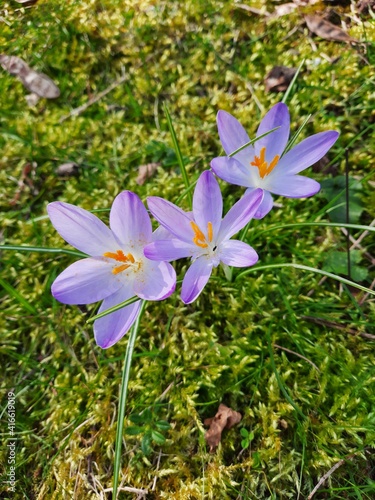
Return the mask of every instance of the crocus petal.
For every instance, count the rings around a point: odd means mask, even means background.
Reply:
[[[284,103],[279,103],[274,106],[271,109],[265,116],[261,122],[257,132],[257,137],[276,127],[280,127],[278,129],[256,142],[254,144],[257,156],[264,146],[266,149],[266,161],[271,162],[274,158],[277,155],[281,156],[286,146],[288,140],[290,127],[290,120],[288,108]]]
[[[250,164],[246,167],[239,162],[235,158],[227,157],[216,157],[211,162],[211,167],[215,174],[220,178],[231,184],[247,187],[255,187],[256,181],[259,177],[256,167],[251,167]]]
[[[200,175],[194,191],[193,202],[193,213],[195,221],[203,233],[207,236],[207,226],[209,222],[212,224],[214,238],[217,234],[221,223],[222,216],[223,202],[219,185],[215,177],[211,171],[205,171]]]
[[[323,157],[336,141],[339,135],[339,133],[335,131],[325,131],[309,137],[298,144],[283,156],[274,170],[270,175],[289,174],[297,174],[312,165]]]
[[[263,198],[263,190],[259,188],[253,191],[246,192],[240,200],[234,204],[223,219],[222,222],[217,242],[229,239],[247,224],[255,214]]]
[[[187,271],[183,280],[181,292],[181,298],[184,303],[188,304],[194,301],[199,295],[202,291],[208,280],[210,276],[212,271],[213,265],[206,257],[200,257],[195,260]]]
[[[320,184],[314,180],[304,176],[292,175],[280,176],[279,177],[275,176],[270,179],[267,179],[267,183],[265,183],[265,189],[266,189],[275,194],[293,198],[300,198],[312,196],[320,190]]]
[[[231,154],[242,146],[251,140],[245,130],[238,120],[226,111],[220,110],[217,115],[217,123],[219,135],[223,148],[227,155]],[[241,162],[254,155],[254,150],[253,146],[249,146],[234,156]]]
[[[148,197],[147,200],[148,206],[150,211],[157,221],[176,237],[186,242],[191,243],[192,237],[191,217],[178,207],[172,203],[159,197]]]
[[[192,244],[187,244],[186,242],[176,239],[169,239],[167,240],[158,240],[153,242],[149,244],[144,247],[144,255],[149,259],[155,261],[173,261],[182,258],[189,257],[193,257],[196,245]]]
[[[246,267],[254,265],[258,260],[258,255],[252,247],[246,243],[238,240],[229,240],[223,242],[220,246],[220,260],[225,264],[230,266],[241,267]]]
[[[112,266],[102,259],[86,258],[78,261],[72,264],[58,276],[52,285],[51,290],[54,297],[61,302],[67,304],[89,304],[103,299],[116,292],[122,285],[120,279],[112,274]]]
[[[144,260],[143,265],[144,268],[142,273],[136,276],[134,283],[134,292],[141,298],[147,300],[162,300],[170,296],[174,292],[176,284],[176,274],[174,268],[166,262],[153,262],[149,260]]]
[[[265,217],[271,210],[273,206],[273,198],[271,194],[267,191],[263,191],[264,195],[263,199],[256,212],[254,216],[252,217],[255,219],[261,219]],[[246,192],[250,192],[255,190],[253,188],[249,188]]]
[[[144,244],[151,241],[152,228],[150,218],[145,207],[139,197],[135,194],[129,191],[124,191],[117,196],[113,203],[110,214],[110,225],[111,229],[123,246],[128,246]]]
[[[67,203],[61,202],[52,202],[47,207],[48,214],[54,227],[66,242],[81,251],[91,256],[100,256],[109,251],[116,251],[118,244],[111,230],[99,219],[94,215],[83,209]]]
[[[110,347],[120,340],[127,332],[133,324],[139,314],[139,310],[141,305],[141,300],[138,301],[95,321],[94,324],[94,334],[96,342],[101,348],[105,349]],[[130,288],[123,287],[114,294],[106,298],[103,302],[99,310],[100,313],[124,301],[129,299],[134,295]]]

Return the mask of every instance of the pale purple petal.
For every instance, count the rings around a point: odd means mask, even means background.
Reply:
[[[262,191],[264,192],[264,196],[262,201],[253,217],[255,219],[261,219],[265,217],[271,210],[273,206],[273,198],[271,194],[267,191]],[[253,188],[249,188],[246,192],[254,191],[254,189]]]
[[[282,175],[278,176],[274,176],[265,183],[265,189],[269,190],[272,193],[292,198],[300,198],[312,196],[320,191],[320,184],[314,180],[304,176],[292,175]]]
[[[61,302],[67,304],[89,304],[103,299],[116,292],[122,285],[120,278],[112,274],[112,266],[104,260],[91,258],[87,258],[78,261],[72,264],[59,275],[54,282],[51,288],[52,295]]]
[[[174,235],[167,230],[167,229],[162,226],[158,226],[158,227],[152,234],[152,241],[163,240],[171,239],[174,238]]]
[[[138,301],[95,321],[94,324],[94,334],[96,342],[101,348],[105,349],[110,347],[120,340],[127,332],[131,327],[138,316],[141,304],[141,300]],[[106,298],[101,305],[99,312],[100,313],[124,301],[129,299],[133,296],[133,292],[129,288],[123,287],[114,294]]]
[[[224,150],[226,153],[228,155],[245,144],[250,141],[250,139],[244,128],[236,118],[226,111],[220,110],[217,115],[217,124],[219,136]]]
[[[173,238],[175,239],[162,240],[158,240],[153,242],[149,244],[144,247],[144,255],[149,259],[156,261],[173,261],[181,258],[190,257],[194,255],[196,249],[196,245],[188,243],[184,241]]]
[[[200,257],[192,263],[190,267],[187,271],[183,280],[181,292],[181,298],[184,303],[188,304],[194,301],[199,295],[208,281],[212,271],[213,265],[206,257]]]
[[[219,230],[222,218],[223,202],[219,185],[215,177],[211,171],[205,171],[200,175],[194,191],[193,202],[193,213],[195,221],[207,239],[207,233],[208,221],[212,224],[214,239]]]
[[[159,197],[148,197],[147,201],[149,209],[152,214],[159,223],[167,229],[167,230],[178,238],[186,242],[191,243],[192,241],[192,235],[191,216],[172,203]]]
[[[258,156],[260,151],[264,146],[266,149],[266,160],[269,164],[277,154],[281,156],[286,146],[288,140],[290,127],[290,120],[288,108],[284,103],[279,103],[271,108],[262,120],[257,132],[257,137],[276,127],[281,127],[253,144]]]
[[[258,260],[258,255],[252,247],[246,243],[238,240],[228,240],[223,242],[220,246],[220,260],[225,264],[236,267],[246,267],[254,265]]]
[[[144,260],[143,265],[143,269],[141,273],[137,273],[134,283],[134,291],[136,295],[145,300],[162,300],[170,296],[174,292],[176,284],[176,274],[174,268],[166,262],[156,262],[148,260]]]
[[[312,165],[323,157],[336,141],[339,135],[339,133],[335,131],[325,131],[309,137],[298,144],[283,156],[275,168],[270,175],[293,174],[297,174]]]
[[[230,157],[216,157],[211,162],[211,167],[215,174],[220,178],[231,184],[247,187],[253,187],[256,185],[256,181],[259,177],[257,168],[250,166],[250,160],[247,167],[243,165],[235,159]]]
[[[234,204],[223,219],[222,222],[218,238],[218,242],[220,241],[227,240],[245,226],[254,216],[263,198],[263,190],[260,188],[250,192],[246,192],[240,200]]]
[[[81,251],[91,256],[101,256],[104,252],[114,251],[118,248],[118,244],[111,230],[99,219],[94,215],[83,209],[67,203],[61,202],[52,202],[47,207],[48,214],[54,227],[66,242]]]
[[[139,197],[135,194],[129,191],[124,191],[117,196],[113,203],[110,214],[110,223],[111,229],[123,246],[141,245],[151,241],[152,228],[150,218],[145,207]]]

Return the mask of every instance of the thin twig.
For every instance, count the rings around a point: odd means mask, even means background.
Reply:
[[[126,81],[130,77],[126,74],[121,77],[113,82],[110,86],[92,98],[86,103],[72,110],[69,114],[64,116],[60,118],[59,123],[61,123],[70,118],[74,116],[78,116],[89,107],[93,104],[97,102],[117,87]]]
[[[313,317],[309,316],[301,316],[302,319],[305,319],[314,323],[332,328],[343,331],[351,335],[355,336],[359,336],[365,338],[372,339],[370,340],[375,340],[375,335],[363,332],[359,332],[351,328],[348,328],[331,321]]]
[[[302,355],[298,353],[287,348],[281,346],[277,344],[273,344],[274,346],[282,350],[295,355],[306,361],[310,364],[319,372],[320,372],[319,368],[310,360]]]
[[[347,461],[351,459],[356,455],[352,454],[345,459],[342,459],[337,462],[326,474],[324,474],[315,487],[309,495],[307,499],[307,500],[311,500],[317,491],[323,484],[332,474],[332,473]]]
[[[161,451],[160,449],[157,461],[156,469],[155,472],[159,471],[158,470],[160,465],[161,457]],[[151,491],[154,491],[156,487],[157,478],[158,478],[157,474],[155,473],[155,474]]]

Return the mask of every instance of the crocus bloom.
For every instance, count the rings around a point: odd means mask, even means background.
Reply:
[[[212,172],[206,171],[201,174],[196,185],[193,198],[193,213],[186,213],[175,205],[159,197],[148,197],[148,206],[152,214],[160,224],[174,236],[170,239],[158,240],[146,246],[144,250],[146,256],[151,259],[170,261],[186,257],[191,257],[193,262],[185,275],[182,285],[181,297],[184,303],[191,303],[198,297],[210,277],[213,267],[217,267],[221,262],[230,266],[243,267],[251,266],[257,262],[258,256],[254,249],[244,242],[229,239],[248,223],[255,213],[263,197],[262,189],[258,189],[247,194],[232,207],[222,220],[223,203],[219,185]]]
[[[52,286],[52,294],[59,301],[66,304],[87,304],[103,300],[99,313],[135,296],[147,300],[161,300],[172,294],[175,288],[176,276],[173,268],[169,263],[151,261],[144,256],[143,250],[144,246],[154,240],[150,218],[145,207],[137,195],[129,191],[123,191],[115,199],[110,212],[110,228],[90,212],[67,203],[59,202],[50,203],[47,208],[50,219],[58,232],[68,243],[90,256],[72,264],[56,278]],[[94,321],[94,333],[97,344],[103,348],[108,348],[120,340],[133,324],[139,313],[141,300]]]
[[[279,128],[268,135],[242,150],[232,157],[226,156],[214,158],[211,163],[211,167],[217,176],[230,183],[248,188],[248,191],[260,188],[264,190],[264,198],[257,212],[254,217],[259,219],[264,217],[272,208],[273,200],[271,193],[292,198],[300,198],[312,196],[320,190],[319,182],[297,174],[321,159],[336,141],[339,134],[335,131],[328,131],[319,133],[305,139],[282,156],[288,141],[290,125],[289,111],[286,105],[282,103],[278,103],[267,113],[261,122],[256,135],[258,137],[278,126]],[[221,110],[217,116],[217,122],[220,139],[225,153],[229,155],[250,141],[249,137],[240,123],[230,114]]]

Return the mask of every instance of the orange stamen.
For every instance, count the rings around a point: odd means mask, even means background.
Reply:
[[[208,222],[207,225],[208,232],[208,236],[209,242],[212,242],[213,236],[213,230],[212,223],[210,222]]]
[[[193,241],[196,245],[202,248],[207,248],[208,244],[205,236],[197,224],[193,221],[190,222],[190,223],[194,232],[195,237],[194,235]],[[213,235],[213,230],[212,223],[208,221],[207,226],[208,241],[212,243]]]
[[[265,160],[266,149],[267,148],[263,147],[260,152],[260,155],[255,157],[253,162],[251,162],[251,165],[257,167],[259,171],[259,174],[262,179],[266,176],[269,175],[274,168],[277,164],[281,156],[277,155],[276,154],[272,161],[268,164]]]
[[[112,252],[107,252],[102,255],[105,257],[110,258],[115,260],[116,261],[120,262],[124,262],[125,264],[113,268],[112,273],[116,275],[130,267],[131,265],[135,263],[135,260],[132,254],[130,253],[129,252],[126,256],[122,250],[117,250],[116,253]],[[131,262],[128,265],[127,262]]]

